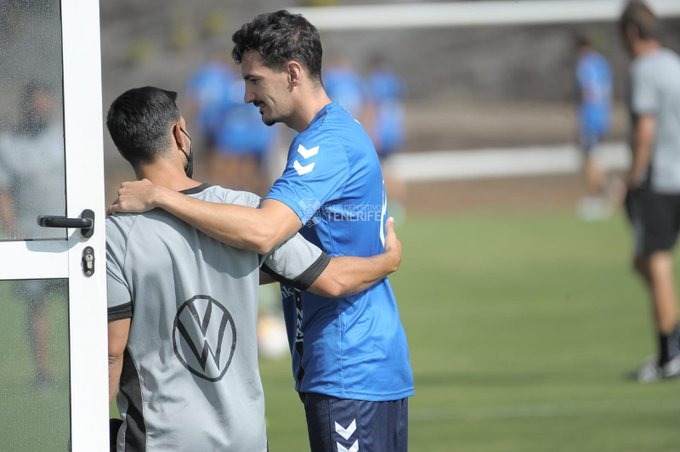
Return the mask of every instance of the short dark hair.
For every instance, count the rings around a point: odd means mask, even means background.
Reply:
[[[107,116],[107,127],[114,143],[123,157],[130,162],[133,167],[143,163],[152,162],[159,155],[166,151],[170,143],[168,128],[180,119],[180,113],[176,103],[177,93],[154,87],[147,86],[128,90],[120,95],[110,106]]]
[[[308,70],[311,77],[317,80],[321,80],[322,54],[322,48],[320,36],[318,30],[301,15],[291,13],[285,10],[281,10],[273,13],[260,14],[250,22],[245,24],[231,36],[234,43],[232,56],[236,63],[240,64],[245,53],[249,51],[258,51],[265,65],[273,70],[282,70],[288,61],[294,60],[302,64]]]
[[[631,25],[635,27],[638,31],[640,38],[646,40],[655,40],[659,38],[659,26],[658,21],[654,13],[649,6],[640,0],[630,0],[622,12],[619,22],[619,27],[622,34]]]
[[[574,44],[577,49],[588,47],[592,47],[593,46],[591,38],[588,34],[582,31],[574,33],[573,40]]]

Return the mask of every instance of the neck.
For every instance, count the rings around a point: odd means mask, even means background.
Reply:
[[[288,126],[299,133],[308,128],[315,116],[326,106],[332,102],[328,96],[323,87],[319,84],[300,91],[298,99],[295,106],[297,114],[295,118]]]
[[[186,176],[183,169],[173,162],[166,159],[160,159],[148,164],[143,164],[135,168],[135,173],[138,180],[147,179],[154,184],[176,191],[181,191],[199,186],[200,182],[194,180]]]
[[[640,56],[654,52],[658,50],[662,47],[658,41],[654,40],[639,40],[635,45],[633,50],[635,57]]]

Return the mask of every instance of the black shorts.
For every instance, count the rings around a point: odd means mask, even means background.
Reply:
[[[647,256],[658,251],[671,251],[675,245],[680,228],[680,194],[664,194],[655,192],[647,187],[629,190],[626,199],[626,209],[634,234],[635,257]]]
[[[305,407],[311,452],[363,451],[368,452],[406,452],[408,439],[408,399],[380,402],[374,402],[344,399],[313,393],[301,393],[300,397]]]

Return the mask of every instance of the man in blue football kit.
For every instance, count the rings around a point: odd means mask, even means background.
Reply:
[[[598,144],[609,131],[611,122],[612,96],[612,75],[609,63],[601,54],[594,50],[589,38],[584,35],[577,35],[576,44],[578,58],[575,69],[575,77],[577,86],[579,137],[579,144],[583,155],[582,168],[586,184],[586,196],[579,205],[579,211],[586,218],[595,218],[610,213],[611,205],[618,203],[618,199],[608,199],[612,197],[618,197],[618,193],[608,193],[609,189],[616,186],[609,187],[607,175],[595,158],[595,151]]]
[[[235,33],[233,54],[245,81],[245,101],[257,106],[265,124],[283,123],[299,133],[290,146],[286,169],[258,208],[204,202],[144,181],[123,183],[109,211],[143,211],[158,207],[166,210],[211,236],[233,246],[265,253],[298,231],[331,256],[349,255],[366,256],[382,252],[387,213],[385,191],[379,161],[371,140],[357,121],[343,108],[328,97],[321,81],[321,44],[318,31],[302,16],[281,11],[258,16]],[[394,452],[407,451],[407,401],[414,391],[406,338],[399,316],[395,298],[388,281],[384,279],[372,287],[353,296],[332,300],[282,285],[296,387],[305,406],[311,450],[315,452],[352,450]]]

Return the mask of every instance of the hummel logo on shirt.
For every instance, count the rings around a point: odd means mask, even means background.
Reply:
[[[311,147],[313,148],[308,149],[300,143],[297,149],[297,151],[304,160],[308,159],[318,154],[319,150],[319,146]],[[310,163],[306,165],[303,165],[296,159],[293,164],[293,166],[297,173],[301,176],[305,174],[309,173],[313,170],[315,166],[315,162]]]
[[[297,151],[304,159],[307,159],[319,153],[319,146],[316,146],[309,149],[305,148],[302,144],[299,144]]]

